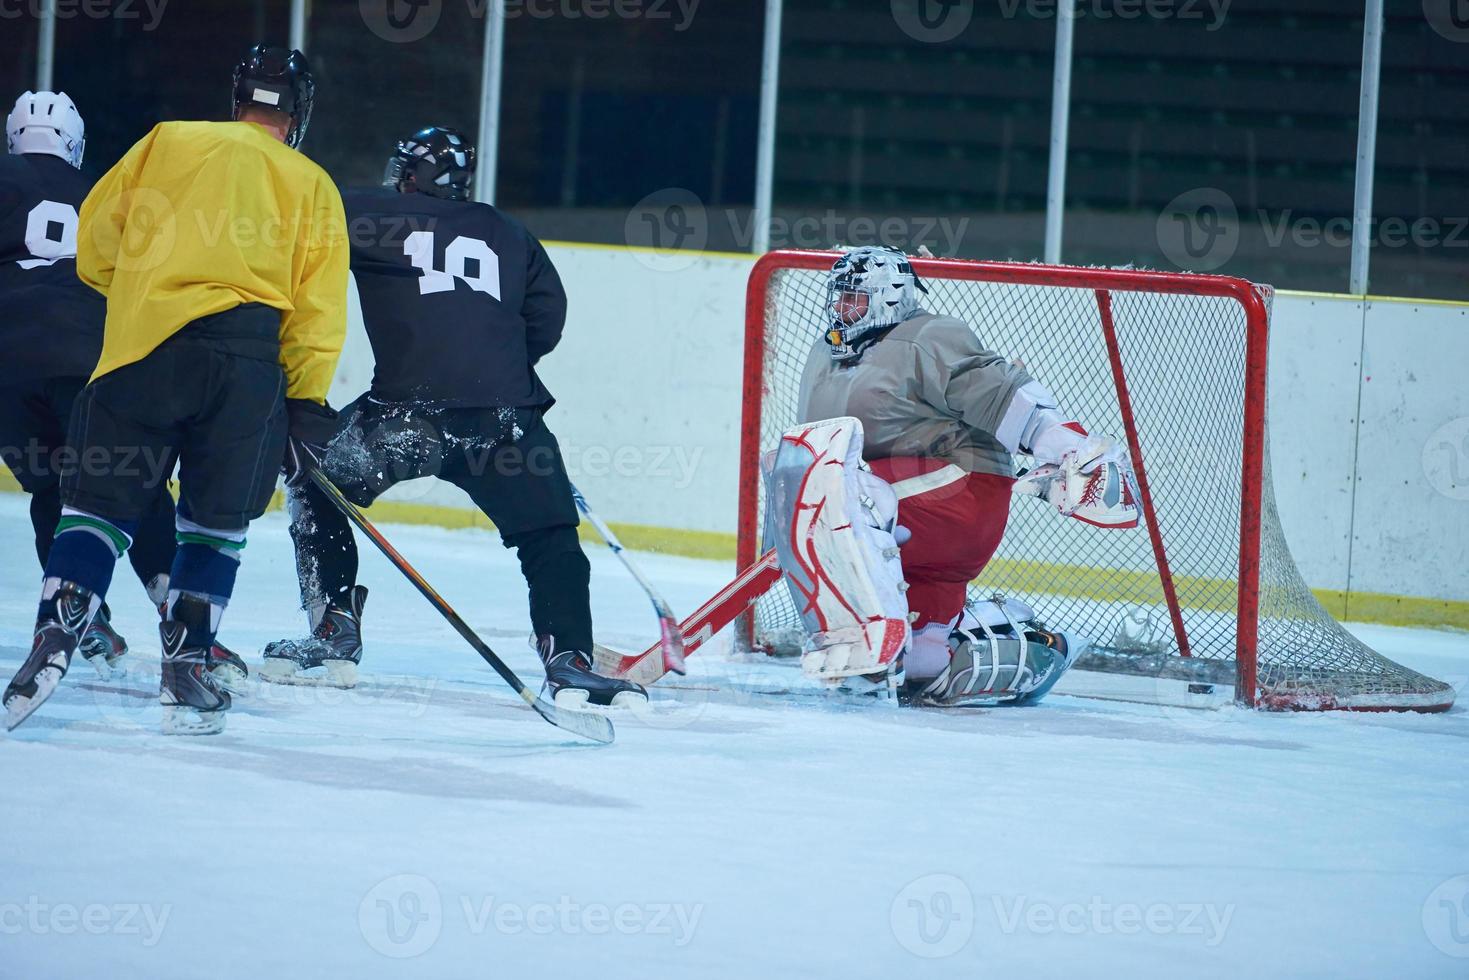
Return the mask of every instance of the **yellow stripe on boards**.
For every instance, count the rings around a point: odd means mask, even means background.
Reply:
[[[987,581],[1003,580],[1015,592],[1030,591],[1097,600],[1114,600],[1119,592],[1141,605],[1164,603],[1160,583],[1153,572],[1127,571],[998,558],[991,563]],[[1329,613],[1338,620],[1410,627],[1448,627],[1469,630],[1469,601],[1336,590],[1318,589],[1312,591]],[[737,540],[732,534],[617,523],[609,525],[629,549],[700,559],[733,561]],[[380,500],[364,512],[376,523],[430,526],[452,529],[477,528],[494,531],[493,525],[480,511],[446,506]],[[1181,576],[1174,578],[1179,590],[1195,597],[1189,608],[1221,612],[1233,611],[1236,603],[1236,585],[1228,580]],[[0,468],[0,492],[20,492],[10,471]],[[600,544],[594,529],[584,522],[578,532],[588,544]],[[284,495],[277,490],[270,504],[271,511],[283,509]]]

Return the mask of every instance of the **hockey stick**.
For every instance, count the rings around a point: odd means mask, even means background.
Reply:
[[[516,692],[537,713],[552,725],[600,743],[611,743],[615,736],[614,727],[608,719],[600,715],[587,712],[564,711],[538,697],[518,677],[470,627],[365,517],[317,467],[309,466],[307,471],[310,477],[340,511],[380,550],[476,651]]]
[[[685,652],[691,654],[732,622],[778,582],[781,574],[775,549],[770,549],[756,562],[739,573],[736,578],[680,624],[679,629]],[[639,654],[623,654],[600,647],[596,650],[597,672],[645,684],[654,683],[666,675],[658,644]]]
[[[677,620],[668,604],[631,560],[617,536],[590,508],[584,496],[576,487],[572,485],[572,495],[579,509],[638,583],[652,603],[660,625],[660,642],[664,669],[683,676],[686,672],[684,641]]]

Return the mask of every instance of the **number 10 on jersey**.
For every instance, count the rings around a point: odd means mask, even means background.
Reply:
[[[498,255],[482,240],[464,236],[455,237],[444,251],[444,270],[434,268],[435,241],[433,232],[417,231],[405,237],[403,249],[413,266],[423,272],[418,284],[421,295],[454,290],[454,279],[461,280],[473,289],[487,294],[499,300],[501,295]]]

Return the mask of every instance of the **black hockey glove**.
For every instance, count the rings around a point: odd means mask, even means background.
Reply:
[[[338,425],[338,413],[328,405],[317,403],[308,399],[289,399],[285,400],[288,419],[288,441],[282,467],[287,487],[297,488],[308,480],[308,467],[319,466],[325,452],[325,447],[336,434]]]

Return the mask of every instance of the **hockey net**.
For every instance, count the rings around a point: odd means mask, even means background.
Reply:
[[[1129,440],[1141,485],[1145,519],[1135,531],[1103,530],[1062,518],[1039,499],[1013,499],[1007,529],[995,558],[970,589],[971,599],[998,593],[1026,600],[1046,624],[1090,637],[1097,644],[1080,668],[1232,687],[1238,703],[1276,709],[1443,710],[1453,703],[1453,688],[1378,655],[1339,625],[1305,584],[1286,545],[1273,497],[1265,429],[1266,361],[1271,289],[1227,277],[914,258],[913,267],[928,289],[920,303],[929,311],[958,317],[977,331],[987,346],[1021,362],[1056,394],[1065,410],[1093,430]],[[758,458],[794,423],[801,371],[825,322],[825,278],[837,252],[778,251],[757,262],[748,286],[741,464],[739,562],[743,568],[759,557],[763,507]],[[796,652],[802,637],[798,616],[784,586],[767,593],[740,626],[739,645],[781,653]]]

